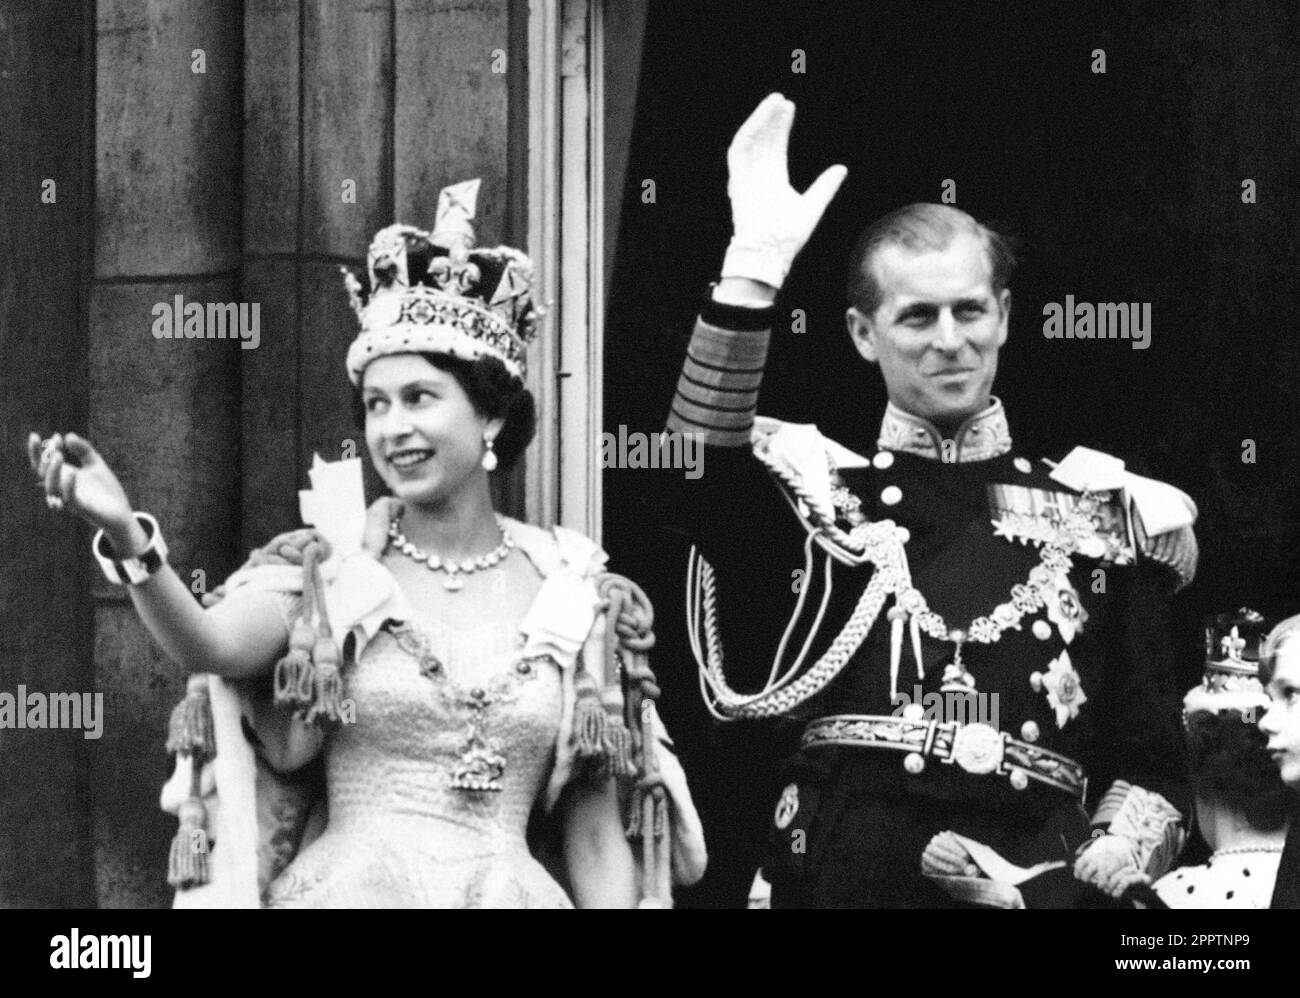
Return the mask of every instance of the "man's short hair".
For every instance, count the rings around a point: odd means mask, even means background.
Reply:
[[[1271,682],[1275,670],[1278,653],[1285,644],[1300,637],[1300,615],[1294,615],[1278,623],[1268,634],[1260,651],[1259,673],[1261,681],[1266,684]]]
[[[970,215],[949,205],[926,203],[913,203],[894,210],[869,225],[859,237],[851,254],[847,290],[849,304],[868,316],[872,316],[881,303],[881,291],[871,262],[878,250],[887,245],[898,245],[914,253],[943,250],[963,230],[976,235],[983,241],[991,267],[993,292],[997,296],[1007,287],[1016,264],[1015,254],[1007,238],[977,221]]]

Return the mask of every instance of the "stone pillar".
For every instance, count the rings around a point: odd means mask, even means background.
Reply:
[[[26,462],[26,434],[85,428],[87,291],[90,268],[90,226],[94,189],[94,17],[87,5],[44,0],[0,0],[0,188],[2,192],[4,239],[0,241],[0,464],[0,609],[0,693],[16,695],[18,691],[78,693],[94,691],[87,531],[68,517],[48,511]],[[78,907],[94,904],[87,761],[102,743],[84,738],[82,732],[10,728],[0,731],[0,907]]]
[[[89,344],[90,395],[89,434],[121,479],[135,506],[157,516],[168,539],[172,564],[184,580],[211,587],[233,568],[240,523],[238,472],[241,343],[238,339],[159,339],[154,337],[154,304],[239,302],[241,92],[243,59],[239,0],[188,0],[144,5],[128,0],[101,0],[98,6],[95,248]],[[111,708],[91,759],[98,900],[102,906],[156,906],[171,903],[165,876],[167,849],[176,821],[158,810],[158,791],[170,768],[163,744],[168,711],[184,690],[184,671],[163,657],[139,622],[123,590],[94,582],[95,681]]]
[[[244,551],[259,546],[275,534],[298,527],[296,491],[301,485],[298,435],[299,381],[299,263],[298,259],[300,204],[300,0],[261,0],[244,6],[243,252],[241,278],[244,297],[261,305],[263,331],[261,347],[242,358],[242,426],[241,469]]]

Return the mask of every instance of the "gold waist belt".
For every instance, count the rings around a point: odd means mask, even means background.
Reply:
[[[926,758],[934,758],[945,764],[955,764],[970,774],[1004,776],[1017,789],[1026,789],[1030,780],[1048,785],[1082,801],[1086,794],[1086,774],[1081,764],[1067,757],[1016,738],[987,724],[914,720],[892,715],[830,715],[810,722],[805,729],[800,743],[805,750],[827,745],[898,750],[908,754],[903,765],[909,773],[917,774],[924,770]]]

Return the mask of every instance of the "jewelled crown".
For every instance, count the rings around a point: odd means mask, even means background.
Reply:
[[[1269,699],[1259,679],[1260,650],[1268,631],[1268,626],[1263,616],[1253,610],[1242,608],[1235,613],[1224,613],[1207,620],[1205,628],[1206,656],[1204,676],[1201,683],[1189,691],[1184,699],[1184,716],[1199,709],[1214,712],[1228,710],[1241,711],[1245,718],[1259,708],[1267,708]]]
[[[362,330],[349,349],[346,361],[350,381],[356,386],[367,363],[383,355],[417,352],[444,353],[470,361],[486,355],[499,358],[512,375],[522,379],[526,371],[525,348],[535,338],[541,313],[531,302],[533,266],[526,254],[508,247],[476,248],[473,225],[480,180],[474,179],[442,189],[432,233],[400,223],[377,232],[367,253],[368,291],[348,268],[341,268],[352,304]]]

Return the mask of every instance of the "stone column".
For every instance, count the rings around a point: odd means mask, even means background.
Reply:
[[[87,531],[70,518],[47,510],[24,454],[27,433],[86,428],[87,292],[90,270],[90,227],[94,190],[94,17],[87,5],[43,0],[0,0],[0,180],[4,235],[0,242],[0,468],[0,614],[0,694],[16,696],[20,686],[31,692],[83,693],[94,690]],[[100,745],[77,730],[0,729],[0,907],[76,907],[94,904],[87,761]]]
[[[155,304],[208,303],[239,302],[241,97],[243,61],[239,0],[188,0],[144,5],[128,0],[102,0],[98,3],[95,246],[89,345],[90,394],[89,435],[121,478],[136,508],[154,513],[166,534],[175,570],[196,589],[214,586],[233,566],[240,526],[238,459],[241,343],[238,339],[155,339]],[[176,821],[158,810],[158,791],[170,768],[163,744],[168,711],[185,689],[182,667],[165,659],[141,626],[123,591],[98,579],[94,583],[95,681],[109,707],[103,735],[91,757],[98,901],[103,906],[153,906],[171,903],[165,876],[167,849]]]

